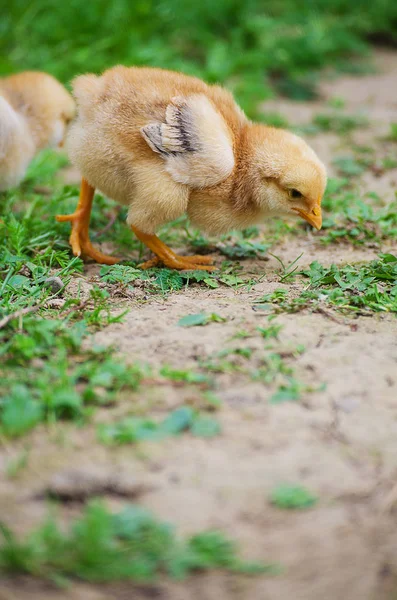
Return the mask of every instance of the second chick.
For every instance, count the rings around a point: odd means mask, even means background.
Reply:
[[[75,105],[72,97],[56,79],[46,73],[38,72],[24,72],[0,79],[0,191],[16,186],[21,182],[31,161],[38,152],[46,147],[55,147],[63,141],[67,125],[72,119],[75,113]]]

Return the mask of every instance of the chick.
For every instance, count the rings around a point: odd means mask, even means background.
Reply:
[[[84,75],[74,80],[73,89],[78,108],[78,117],[71,127],[67,140],[67,148],[73,163],[80,169],[83,178],[78,206],[75,214],[56,217],[60,221],[72,221],[72,231],[70,241],[74,254],[88,256],[101,263],[114,264],[118,259],[103,254],[92,247],[87,233],[95,187],[116,201],[129,207],[127,222],[135,234],[157,257],[141,266],[146,268],[159,263],[174,269],[213,269],[210,256],[178,256],[154,234],[160,226],[186,213],[193,225],[210,234],[219,234],[265,222],[270,217],[299,215],[318,229],[322,226],[321,202],[326,184],[326,170],[314,152],[302,139],[286,131],[253,123],[244,114],[228,91],[216,85],[211,86],[198,79],[174,72],[153,68],[128,68],[117,66],[105,72],[102,76]]]
[[[50,75],[38,72],[23,72],[0,80],[0,191],[18,185],[24,177],[29,164],[38,151],[48,146],[56,146],[62,142],[68,122],[73,118],[75,111],[75,105],[72,97],[60,83]]]

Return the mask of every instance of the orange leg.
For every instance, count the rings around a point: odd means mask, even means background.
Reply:
[[[112,265],[121,260],[114,257],[106,255],[97,250],[93,247],[89,238],[89,225],[93,199],[95,190],[83,177],[78,204],[75,213],[68,215],[59,215],[56,217],[57,221],[62,222],[70,221],[72,224],[72,230],[69,241],[72,247],[73,253],[76,257],[83,255],[91,258],[98,263]]]
[[[180,256],[176,254],[164,243],[155,235],[146,234],[133,226],[131,228],[139,240],[145,244],[157,257],[144,263],[140,267],[144,269],[150,268],[156,266],[161,263],[168,268],[182,270],[202,270],[211,271],[217,268],[210,265],[212,261],[211,257],[205,256]]]

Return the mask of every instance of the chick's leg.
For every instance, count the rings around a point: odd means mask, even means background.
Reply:
[[[156,258],[148,261],[139,266],[144,269],[156,266],[161,263],[168,268],[182,270],[202,270],[211,271],[216,269],[216,267],[209,265],[212,261],[210,257],[202,256],[180,256],[176,254],[164,243],[155,235],[145,234],[135,227],[133,225],[131,228],[139,240],[145,244],[156,256]]]
[[[73,252],[75,256],[79,256],[83,255],[91,258],[98,263],[112,265],[120,261],[119,259],[102,253],[93,247],[89,238],[89,225],[95,189],[83,178],[82,180],[80,194],[78,203],[75,213],[68,215],[59,215],[55,218],[60,222],[70,221],[72,224],[72,230],[69,241],[72,247]]]

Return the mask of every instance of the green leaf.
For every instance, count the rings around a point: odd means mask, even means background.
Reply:
[[[134,443],[147,440],[149,441],[161,439],[162,434],[157,423],[149,419],[134,417],[130,417],[113,424],[100,424],[97,431],[99,440],[106,444],[117,444]]]
[[[221,316],[216,313],[211,313],[208,318],[209,321],[212,322],[222,323],[227,321],[227,319]]]
[[[215,322],[219,323],[228,321],[227,319],[221,316],[216,313],[212,313],[209,315],[205,315],[203,312],[198,314],[187,315],[179,320],[177,324],[178,326],[187,327],[200,326],[208,324],[210,322]]]
[[[206,278],[203,280],[205,284],[209,287],[214,288],[214,289],[219,287],[219,286],[216,280],[212,278]]]
[[[230,275],[226,274],[219,278],[219,282],[220,281],[226,285],[232,287],[237,287],[243,284],[244,280],[241,278],[235,275]]]
[[[189,327],[200,326],[204,325],[208,323],[209,317],[207,316],[203,313],[198,313],[200,314],[195,314],[187,315],[183,317],[178,321],[177,325],[183,327]]]
[[[209,416],[205,415],[198,415],[194,420],[191,429],[192,434],[198,437],[202,437],[209,438],[217,436],[221,432],[221,428],[219,422],[215,419]]]
[[[164,433],[170,435],[176,435],[181,432],[189,428],[192,423],[194,418],[194,414],[193,409],[187,406],[183,406],[175,410],[170,413],[160,426],[160,430]]]
[[[210,407],[214,409],[219,409],[222,405],[222,403],[220,399],[217,395],[210,391],[208,391],[203,393],[203,399],[208,403],[209,407]]]
[[[7,435],[14,436],[18,436],[32,428],[41,420],[42,414],[42,410],[37,401],[33,400],[27,387],[23,385],[15,385],[11,390],[10,395],[5,398],[3,408],[1,412],[1,422],[3,430]]]
[[[220,531],[208,531],[192,536],[189,542],[189,548],[195,555],[195,563],[196,568],[208,568],[209,566],[226,567],[234,566],[236,561],[235,556],[235,549],[234,544],[225,538]]]
[[[283,484],[280,485],[272,491],[270,497],[271,503],[279,508],[286,509],[304,509],[313,506],[318,500],[318,498],[305,488],[299,485],[293,485]]]
[[[301,387],[297,381],[293,380],[287,384],[281,385],[277,391],[272,395],[270,399],[270,403],[276,404],[288,401],[297,401],[300,399],[301,391]]]
[[[268,327],[265,328],[259,327],[257,329],[261,334],[264,339],[268,339],[273,338],[278,339],[278,335],[281,330],[284,327],[281,325],[273,324]]]
[[[53,406],[56,410],[58,415],[64,417],[72,417],[81,414],[83,406],[81,397],[79,393],[72,387],[68,387],[64,388],[60,388],[54,389],[54,393]]]
[[[8,285],[16,289],[23,287],[30,287],[32,284],[31,280],[28,277],[20,275],[15,275],[8,279]]]

